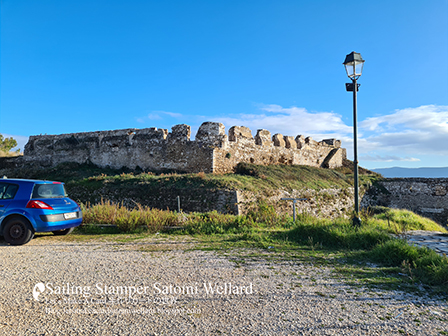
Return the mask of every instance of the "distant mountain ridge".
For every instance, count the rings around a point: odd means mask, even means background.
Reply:
[[[387,178],[411,177],[422,178],[448,178],[448,167],[432,167],[412,168],[394,167],[389,168],[385,168],[371,169],[373,171],[378,173]]]

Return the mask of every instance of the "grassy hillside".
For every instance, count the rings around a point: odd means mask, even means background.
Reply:
[[[347,188],[353,185],[353,174],[349,160],[343,167],[334,170],[303,166],[290,166],[284,165],[260,166],[252,164],[242,163],[237,166],[233,174],[207,174],[203,173],[189,174],[181,174],[173,172],[134,172],[127,170],[116,170],[99,168],[93,165],[66,163],[54,168],[41,169],[25,168],[1,172],[9,177],[32,178],[54,180],[65,182],[68,187],[82,186],[91,189],[107,185],[113,188],[124,187],[131,185],[136,186],[144,186],[148,189],[172,188],[172,187],[189,189],[204,188],[223,188],[233,190],[246,190],[256,192],[267,192],[273,189],[284,189],[288,190],[301,189]],[[380,175],[366,170],[360,169],[360,186],[370,184],[381,177]]]
[[[280,192],[290,193],[294,190],[299,190],[306,197],[311,197],[310,203],[312,207],[310,211],[322,213],[331,211],[329,201],[335,198],[339,201],[347,198],[353,185],[352,162],[346,161],[344,167],[332,170],[305,166],[294,166],[280,165],[264,166],[242,163],[237,166],[234,173],[226,174],[206,174],[202,172],[193,174],[184,174],[173,172],[151,172],[105,169],[99,168],[93,165],[68,163],[62,164],[54,168],[38,169],[27,166],[18,169],[0,170],[0,174],[12,177],[45,179],[65,182],[70,197],[79,202],[95,204],[104,199],[117,203],[122,203],[128,207],[135,207],[136,203],[160,209],[178,209],[178,197],[181,201],[181,208],[188,212],[195,211],[205,212],[217,209],[222,212],[237,213],[259,205],[258,200],[268,199]],[[381,177],[377,174],[360,169],[361,192]],[[247,202],[243,195],[244,208],[236,209],[236,201],[234,190],[243,191],[252,200]],[[339,190],[338,196],[318,192],[323,189],[334,189]],[[338,209],[343,212],[351,206],[343,202]],[[289,204],[283,202],[276,205],[290,209]],[[279,208],[277,210],[282,212],[287,209]]]

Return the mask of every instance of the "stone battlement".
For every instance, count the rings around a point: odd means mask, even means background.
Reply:
[[[173,170],[189,172],[230,173],[239,162],[248,162],[258,164],[291,164],[330,168],[341,166],[346,154],[339,140],[328,139],[318,142],[301,134],[295,137],[278,134],[271,135],[269,131],[260,128],[254,137],[248,127],[232,126],[226,136],[224,124],[213,122],[205,122],[200,127],[194,140],[190,140],[191,132],[190,126],[183,124],[173,126],[171,132],[165,129],[150,128],[140,129],[128,129],[52,135],[31,136],[24,149],[24,160],[30,162],[38,162],[43,165],[54,166],[62,162],[91,163],[101,167],[121,168],[126,167],[132,169],[140,168],[146,170]]]

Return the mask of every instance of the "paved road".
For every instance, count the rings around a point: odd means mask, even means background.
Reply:
[[[422,247],[426,247],[430,248],[434,250],[441,255],[448,255],[448,234],[446,233],[430,231],[417,230],[413,231],[406,232],[406,239],[412,244]]]

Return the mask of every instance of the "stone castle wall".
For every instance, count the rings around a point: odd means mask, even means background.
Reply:
[[[361,203],[362,207],[377,206],[384,206],[392,208],[407,209],[421,215],[432,219],[438,223],[448,227],[448,178],[388,178],[371,187],[369,191],[364,196]]]
[[[320,142],[316,142],[309,137],[306,138],[302,135],[295,137],[278,134],[271,136],[270,132],[266,130],[258,130],[254,138],[252,135],[251,130],[246,127],[235,126],[229,129],[228,141],[223,142],[221,146],[216,148],[214,154],[214,171],[225,173],[232,171],[235,166],[240,162],[245,162],[263,165],[274,164],[304,165],[327,168],[333,168],[341,166],[344,158],[346,158],[346,150],[340,147],[340,141],[333,139],[324,140]],[[223,129],[222,137],[226,136]]]
[[[29,162],[37,162],[46,166],[55,166],[61,162],[92,163],[101,167],[121,168],[126,167],[132,169],[140,168],[144,170],[172,170],[190,172],[223,173],[231,172],[239,162],[245,162],[259,164],[293,164],[329,168],[340,167],[347,153],[338,140],[330,139],[317,142],[301,135],[294,137],[277,134],[272,136],[268,130],[259,130],[253,138],[250,128],[234,126],[230,129],[227,137],[224,125],[220,123],[206,122],[201,125],[194,140],[190,140],[191,130],[189,125],[174,125],[171,132],[165,129],[150,128],[144,129],[128,129],[55,135],[47,135],[31,136],[24,149],[24,161]]]

